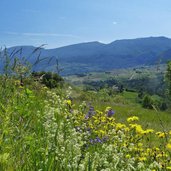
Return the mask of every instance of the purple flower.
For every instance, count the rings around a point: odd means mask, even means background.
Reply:
[[[102,143],[102,140],[98,137],[96,137],[95,140],[95,142],[100,143]]]
[[[90,139],[90,143],[92,144],[103,143],[103,141],[98,137],[94,138],[96,139]]]
[[[87,119],[91,117],[95,114],[95,111],[93,106],[90,106],[89,109],[88,113],[86,114],[85,119]]]
[[[111,109],[107,112],[107,116],[110,117],[114,115],[116,113]]]

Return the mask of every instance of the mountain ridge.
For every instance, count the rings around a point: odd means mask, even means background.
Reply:
[[[163,36],[157,37],[149,37],[132,39],[128,39],[116,40],[112,42],[107,44],[101,43],[97,41],[80,43],[52,49],[38,48],[36,52],[32,54],[32,53],[36,47],[32,46],[19,46],[8,48],[8,52],[17,51],[20,47],[22,50],[22,55],[27,58],[29,55],[29,62],[33,63],[37,56],[39,55],[40,59],[47,58],[48,62],[50,58],[53,58],[50,63],[43,62],[39,64],[38,68],[34,68],[34,70],[42,70],[42,69],[51,71],[55,68],[55,64],[56,58],[58,59],[60,64],[64,69],[63,74],[70,74],[86,72],[93,71],[101,71],[114,69],[118,68],[122,68],[135,67],[139,65],[152,65],[156,63],[160,60],[161,63],[165,63],[167,60],[171,60],[171,39]]]

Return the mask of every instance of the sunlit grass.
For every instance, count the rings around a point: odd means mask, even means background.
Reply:
[[[26,170],[69,170],[93,170],[147,170],[151,169],[162,170],[170,167],[170,136],[169,134],[171,117],[168,112],[157,112],[154,110],[143,109],[140,105],[129,101],[129,97],[135,98],[135,94],[126,94],[126,98],[120,95],[116,95],[112,97],[104,96],[106,92],[100,92],[100,96],[96,93],[91,92],[87,93],[72,89],[65,85],[61,88],[51,90],[37,82],[30,81],[30,84],[20,85],[16,79],[10,78],[0,83],[0,96],[1,100],[0,105],[0,170],[15,170],[19,171]],[[88,101],[84,102],[79,97],[83,92],[82,99],[87,95]],[[164,131],[160,121],[161,119],[165,129]],[[126,119],[133,116],[133,119]],[[157,135],[157,131],[162,131]]]

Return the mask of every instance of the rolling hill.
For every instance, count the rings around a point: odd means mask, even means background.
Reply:
[[[171,59],[171,39],[164,37],[146,37],[148,38],[127,39],[121,40],[117,40],[108,44],[104,44],[99,42],[93,42],[81,43],[67,46],[53,49],[36,48],[32,46],[20,46],[12,47],[7,50],[9,55],[14,58],[15,56],[22,57],[26,57],[32,64],[36,62],[37,58],[42,61],[35,66],[34,65],[34,70],[46,70],[55,71],[56,59],[57,58],[61,67],[63,68],[62,74],[66,75],[71,74],[87,72],[92,71],[102,71],[114,69],[119,68],[124,68],[135,67],[145,65],[153,65],[157,63],[164,63],[170,59]],[[0,54],[3,56],[3,53]]]

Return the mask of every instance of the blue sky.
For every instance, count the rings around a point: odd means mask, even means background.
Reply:
[[[171,37],[171,0],[1,0],[0,5],[0,45],[8,47],[18,45],[31,45],[38,46],[42,44],[47,44],[46,48],[53,48],[82,42],[97,41],[108,43],[118,39],[126,39],[142,37],[157,36],[162,36]]]

